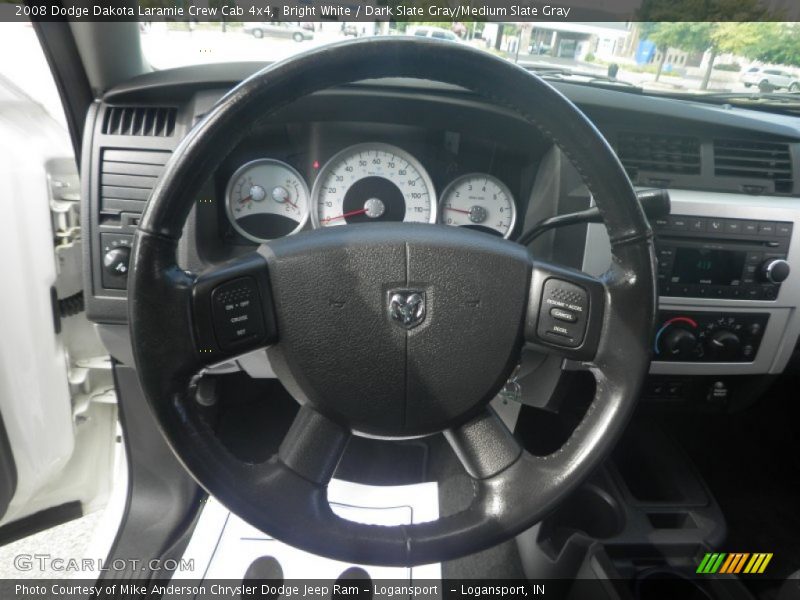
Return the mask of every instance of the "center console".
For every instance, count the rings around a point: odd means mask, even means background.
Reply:
[[[792,271],[792,265],[800,265],[800,241],[795,223],[800,217],[800,199],[670,189],[672,215],[652,222],[656,252],[659,302],[659,312],[652,342],[651,374],[667,377],[659,389],[667,390],[683,376],[718,377],[707,382],[711,386],[720,382],[729,388],[726,376],[778,374],[785,368],[800,333],[800,316],[797,309],[800,298],[800,273]],[[599,276],[609,259],[607,238],[601,225],[590,225],[582,270]]]

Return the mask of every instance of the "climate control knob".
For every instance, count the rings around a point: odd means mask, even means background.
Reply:
[[[714,360],[722,361],[733,360],[739,357],[741,346],[741,341],[738,335],[726,329],[721,329],[712,333],[707,342],[706,347],[709,354]]]
[[[691,359],[695,354],[697,346],[697,338],[692,332],[686,329],[678,327],[675,327],[666,332],[661,342],[661,347],[662,353],[677,359]]]
[[[777,284],[781,283],[787,279],[790,273],[790,266],[784,259],[769,259],[762,264],[760,270],[760,275],[763,280],[768,282]]]

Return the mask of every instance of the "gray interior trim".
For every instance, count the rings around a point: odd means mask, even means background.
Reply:
[[[69,22],[79,53],[92,89],[98,95],[116,85],[153,70],[145,61],[142,51],[138,22],[117,22],[105,21],[99,22],[75,20]],[[137,6],[139,3],[125,0],[117,4]],[[102,52],[98,52],[97,48],[103,48]]]

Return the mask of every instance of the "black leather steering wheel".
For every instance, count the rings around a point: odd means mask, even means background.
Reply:
[[[418,565],[464,556],[504,541],[536,523],[584,479],[607,454],[628,420],[649,363],[649,341],[656,309],[652,234],[625,173],[605,139],[575,106],[536,75],[484,52],[448,42],[392,38],[359,40],[323,47],[268,67],[230,91],[182,141],[153,192],[136,234],[129,288],[129,318],[137,370],[143,390],[171,447],[197,480],[231,510],[262,531],[299,548],[336,559],[363,564]],[[528,120],[559,147],[581,173],[598,206],[611,241],[613,260],[603,278],[536,261],[523,246],[484,234],[439,225],[365,224],[306,232],[262,245],[258,251],[198,275],[182,271],[175,260],[178,241],[200,186],[257,121],[306,94],[341,84],[386,76],[428,79],[462,86]],[[432,522],[389,527],[352,523],[332,513],[325,491],[351,433],[394,439],[427,435],[442,431],[474,483],[474,497],[466,510]],[[200,413],[191,390],[198,372],[204,367],[264,346],[280,381],[302,405],[276,456],[260,464],[245,463],[224,448]],[[524,451],[488,406],[518,362],[523,343],[585,363],[597,379],[596,397],[579,426],[559,451],[541,458]],[[556,310],[572,314],[577,323],[558,320]],[[231,320],[243,325],[238,332],[230,329]]]

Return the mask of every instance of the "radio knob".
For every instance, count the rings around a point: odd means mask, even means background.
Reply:
[[[694,356],[697,345],[697,338],[691,331],[678,327],[674,327],[667,332],[663,339],[663,349],[664,353],[677,359],[688,359]]]
[[[728,330],[723,329],[714,332],[707,341],[707,348],[711,356],[715,359],[724,361],[727,360],[733,360],[739,356],[741,345],[741,340],[736,334]]]
[[[784,259],[769,259],[762,264],[760,271],[761,278],[765,281],[777,284],[781,283],[787,279],[790,273],[790,266]]]

